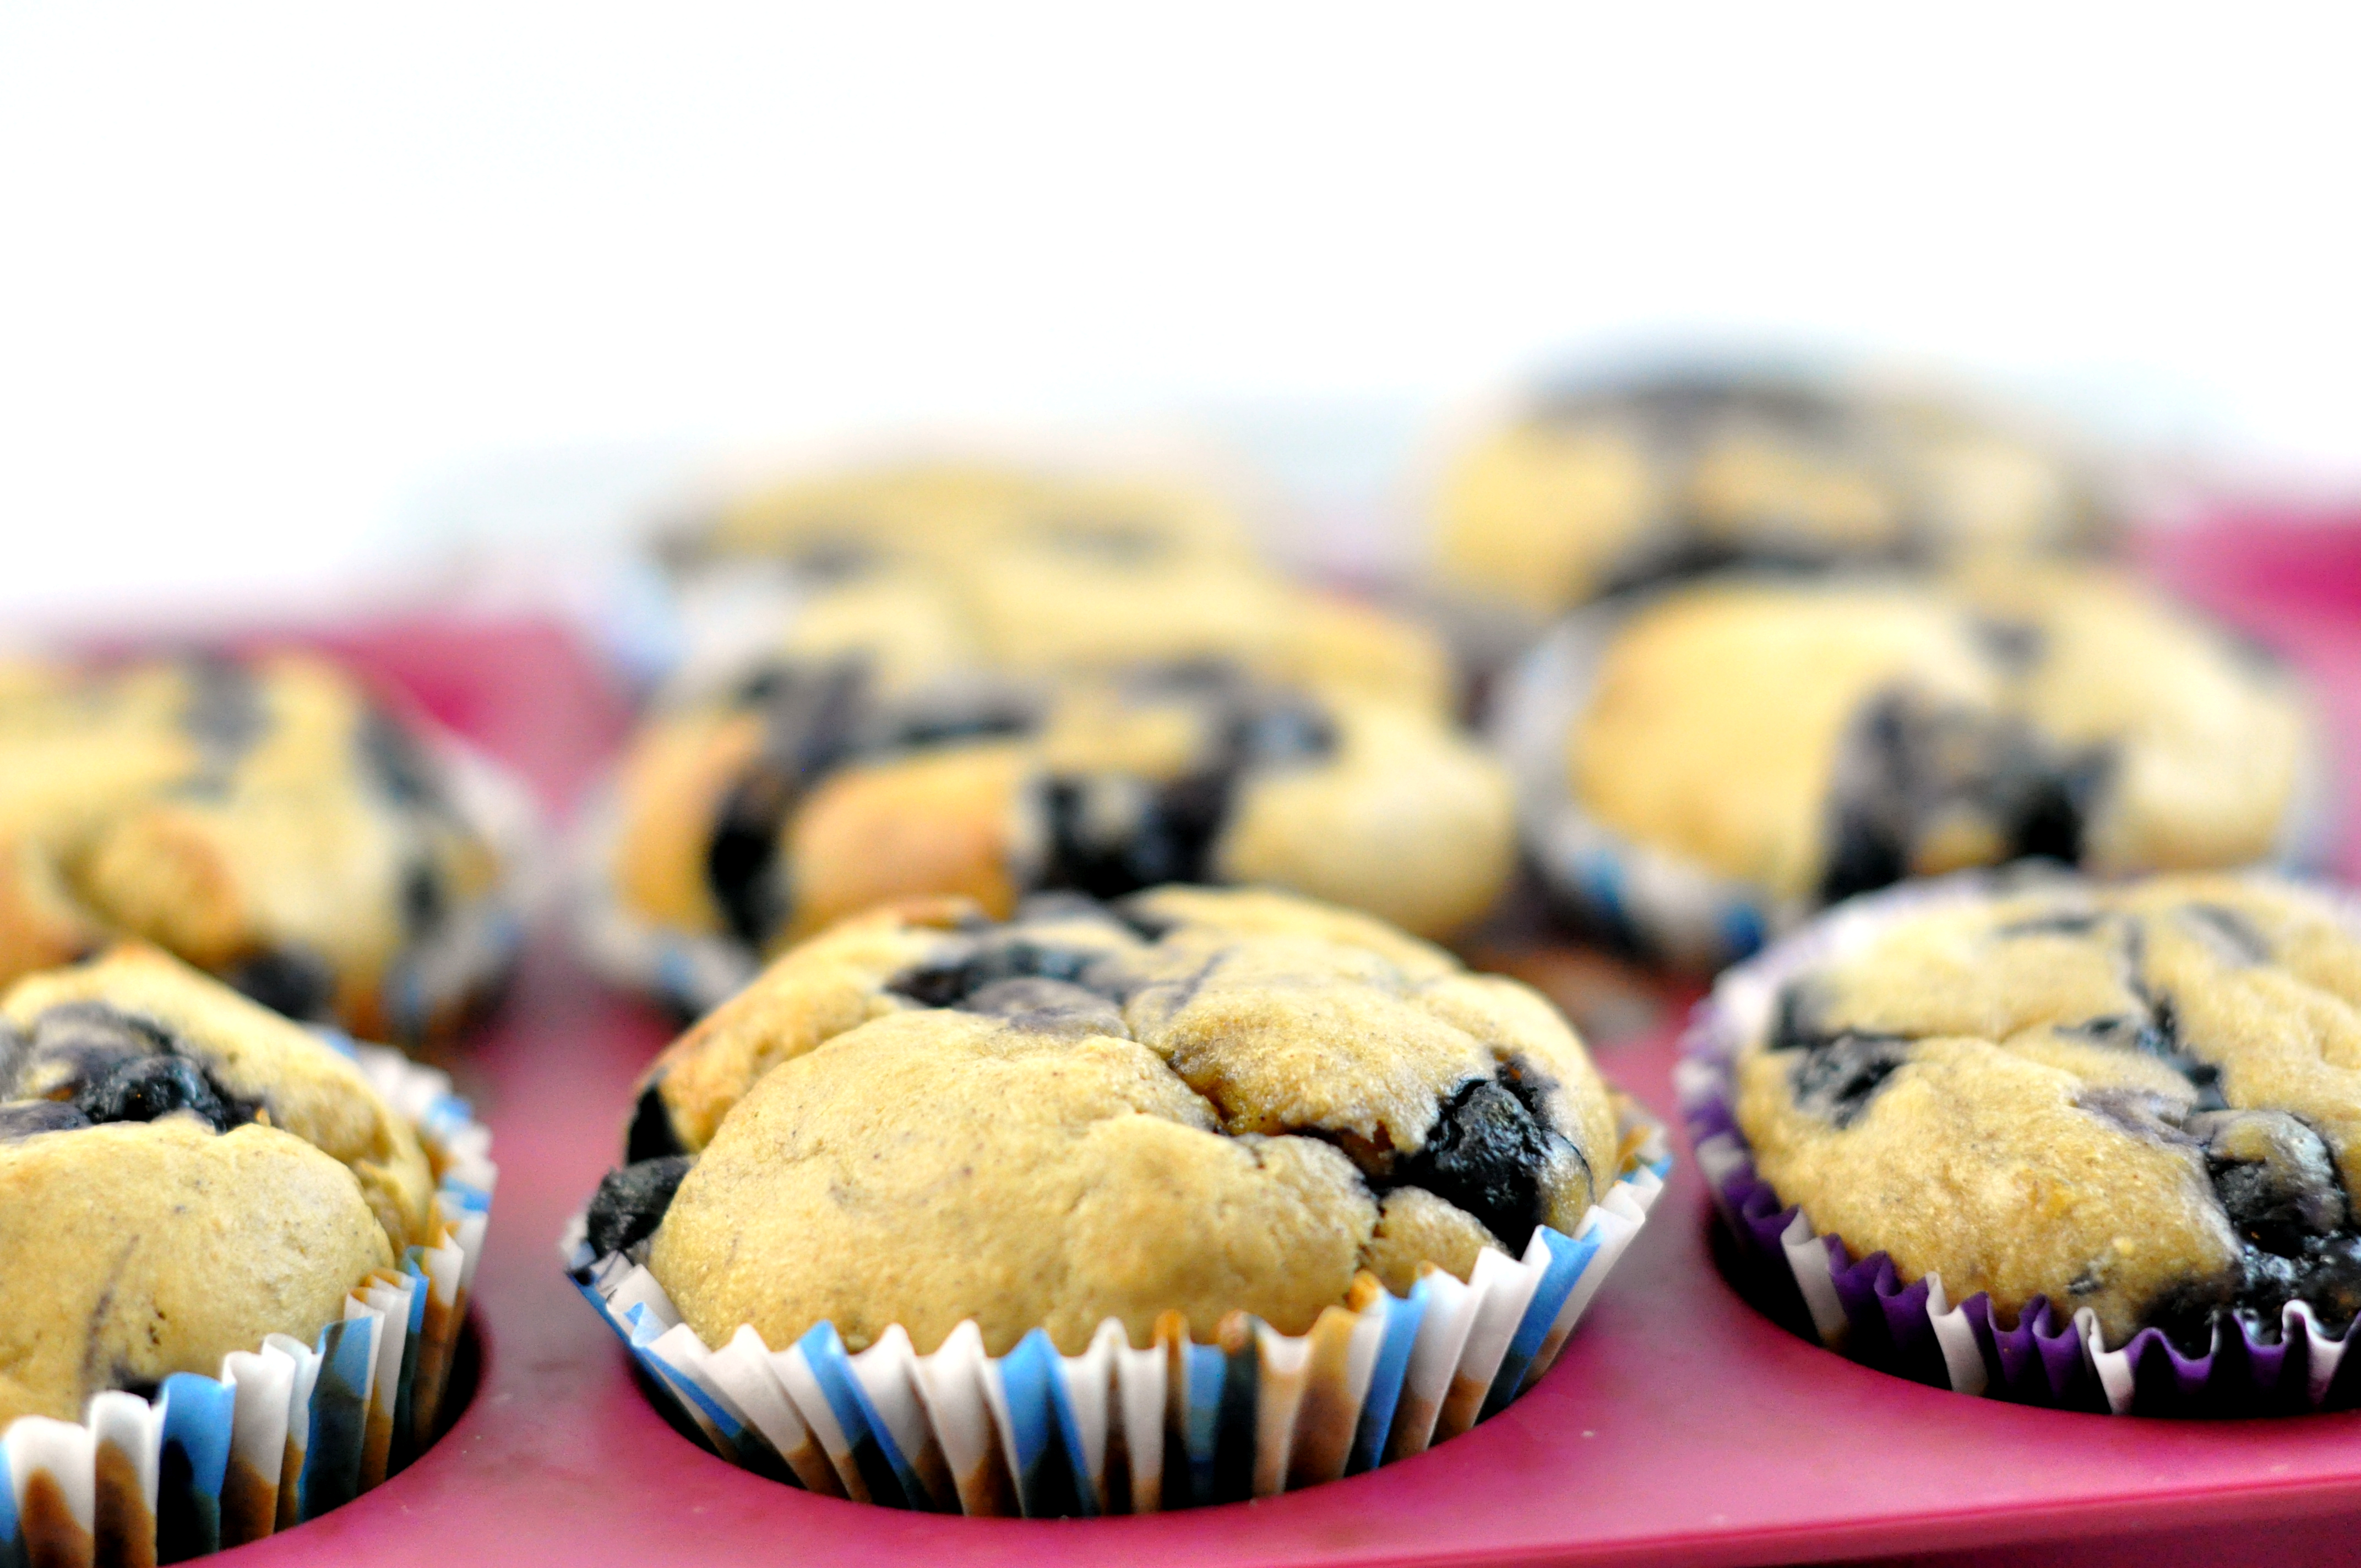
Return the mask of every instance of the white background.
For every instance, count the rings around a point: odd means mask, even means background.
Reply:
[[[1372,488],[1439,407],[1541,363],[1662,340],[1764,342],[1932,361],[2279,485],[2361,490],[2361,266],[2356,8],[1749,7],[824,6],[30,5],[0,2],[0,601],[17,620],[218,598],[270,606],[344,584],[451,574],[472,543],[590,539],[702,451],[834,431],[940,421],[1199,416],[1299,485]]]

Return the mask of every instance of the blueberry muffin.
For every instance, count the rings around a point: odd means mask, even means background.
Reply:
[[[1166,887],[1106,905],[1077,895],[1038,896],[1004,924],[957,899],[873,911],[797,947],[662,1054],[645,1077],[620,1168],[604,1182],[588,1220],[593,1247],[642,1257],[693,1330],[716,1345],[747,1322],[777,1346],[829,1320],[855,1350],[900,1322],[923,1352],[971,1317],[995,1354],[1038,1324],[1071,1354],[1110,1316],[1144,1343],[1159,1314],[1179,1311],[1200,1339],[1234,1310],[1301,1333],[1365,1271],[1400,1291],[1430,1263],[1465,1277],[1486,1245],[1521,1254],[1539,1224],[1572,1231],[1624,1167],[1615,1109],[1575,1035],[1540,995],[1509,980],[1466,972],[1444,953],[1356,914],[1270,893]]]
[[[1113,675],[1038,679],[968,676],[899,686],[879,661],[855,654],[827,662],[767,662],[720,695],[661,709],[636,735],[620,771],[610,816],[594,825],[587,938],[607,969],[702,1009],[744,982],[764,954],[884,898],[958,893],[1001,918],[1028,892],[1063,889],[1107,898],[1168,881],[1273,884],[1354,905],[1422,933],[1449,932],[1493,904],[1513,869],[1514,825],[1510,786],[1499,764],[1427,709],[1349,688],[1286,685],[1219,663],[1148,666]]]
[[[283,655],[249,662],[208,658],[152,662],[101,673],[49,665],[0,685],[0,981],[93,949],[115,934],[136,936],[172,951],[291,1016],[337,1021],[358,1035],[417,1040],[447,1029],[500,977],[515,947],[513,844],[500,845],[498,817],[516,808],[472,760],[431,741],[324,661]]]
[[[1424,628],[1289,582],[1253,559],[1231,514],[1204,499],[1139,484],[1058,480],[996,469],[914,468],[815,481],[732,503],[673,550],[684,647],[677,684],[701,687],[733,676],[750,657],[807,657],[862,651],[889,680],[977,667],[1029,674],[1118,670],[1143,663],[1221,660],[1276,679],[1349,685],[1442,708],[1451,698],[1451,675],[1439,643]]]
[[[2126,582],[2092,570],[2021,568],[1931,585],[1894,579],[1724,577],[1660,592],[1625,609],[1586,611],[1556,630],[1517,674],[1499,719],[1517,774],[1528,844],[1553,887],[1577,916],[1660,958],[1714,966],[1820,905],[1902,879],[2042,856],[2108,874],[2245,865],[2294,855],[2312,817],[2315,739],[2301,695],[2266,659]]]
[[[1571,389],[1546,396],[1462,452],[1444,480],[1437,502],[1436,565],[1444,587],[1461,602],[1514,613],[1528,625],[1614,590],[1742,563],[1819,566],[1846,563],[1939,561],[1988,552],[2019,555],[2084,544],[2100,530],[2092,478],[2060,452],[1949,403],[1796,378],[1670,376],[1619,386]]]
[[[1244,530],[1230,510],[1207,494],[1143,480],[1088,477],[991,463],[937,460],[888,464],[787,478],[729,494],[668,532],[663,548],[677,569],[717,561],[769,561],[827,578],[889,563],[972,559],[1007,551],[1045,548],[1114,559],[1173,558],[1249,559]]]
[[[1983,1290],[2007,1322],[2042,1296],[2064,1315],[2091,1309],[2111,1346],[2149,1325],[2199,1354],[2226,1313],[2275,1340],[2283,1306],[2301,1300],[2338,1337],[2361,1309],[2361,1240],[2349,1199],[2361,1168],[2361,934],[2352,905],[2330,894],[2268,878],[2179,874],[2112,884],[2058,875],[1993,882],[1897,904],[1892,917],[1854,920],[1846,936],[1740,1010],[1732,1109],[1763,1181],[1857,1254],[1885,1251],[1905,1281],[1938,1273],[1954,1302]]]
[[[321,1325],[342,1316],[346,1294],[371,1270],[397,1266],[405,1246],[425,1242],[434,1180],[417,1138],[352,1064],[304,1029],[153,948],[125,946],[89,961],[22,978],[0,1000],[0,1426],[23,1414],[78,1420],[90,1394],[110,1387],[147,1392],[173,1371],[214,1376],[226,1352],[254,1350],[272,1332],[311,1340]]]

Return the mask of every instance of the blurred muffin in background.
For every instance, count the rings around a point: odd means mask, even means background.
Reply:
[[[874,656],[851,647],[828,657],[779,655],[750,668],[736,684],[662,703],[631,742],[609,802],[586,826],[585,942],[602,969],[694,1010],[711,1005],[750,979],[764,956],[830,922],[892,897],[962,894],[1002,918],[1028,893],[1060,889],[1108,898],[1167,882],[1263,883],[1353,905],[1424,934],[1449,932],[1483,914],[1502,892],[1514,864],[1514,816],[1505,771],[1425,701],[1403,701],[1349,680],[1290,678],[1235,661],[1166,662],[1049,674],[952,663],[922,679],[905,650]]]
[[[0,982],[90,953],[121,934],[154,942],[291,1017],[337,1024],[358,1036],[417,1043],[447,1032],[504,978],[522,937],[517,883],[529,809],[519,792],[472,753],[385,708],[338,668],[312,657],[283,655],[245,661],[212,656],[148,661],[104,671],[30,660],[0,670]]]
[[[1783,374],[1668,374],[1545,393],[1461,450],[1450,463],[1433,503],[1433,560],[1440,591],[1459,608],[1486,617],[1470,628],[1488,653],[1502,653],[1514,632],[1609,593],[1735,565],[1933,565],[1988,555],[2031,556],[2089,546],[2108,529],[2099,475],[2062,443],[1944,398]]]
[[[1495,727],[1517,778],[1524,843],[1550,889],[1575,921],[1648,957],[1686,967],[1717,968],[1824,904],[1904,879],[2037,856],[2107,875],[2302,861],[2319,825],[2321,752],[2309,705],[2289,676],[2260,654],[2115,575],[2087,567],[2016,565],[1956,573],[1940,583],[1859,574],[1806,578],[1744,573],[1671,587],[1576,613],[1543,639],[1509,679]]]
[[[928,669],[964,663],[1023,673],[1117,669],[1142,663],[1223,660],[1290,679],[1340,681],[1402,700],[1444,703],[1452,682],[1441,643],[1424,630],[1291,582],[1257,559],[1238,517],[1222,501],[1186,488],[1117,478],[1068,477],[1015,467],[942,463],[855,470],[749,492],[720,503],[661,544],[676,593],[684,649],[677,678],[690,685],[725,678],[789,638],[798,650],[862,648],[889,680],[906,663]]]

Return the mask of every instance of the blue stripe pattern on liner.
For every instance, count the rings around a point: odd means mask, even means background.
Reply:
[[[369,1318],[345,1319],[324,1327],[315,1348],[323,1360],[312,1394],[310,1436],[297,1490],[298,1519],[308,1520],[357,1496],[367,1427],[368,1377],[374,1337]]]
[[[735,1418],[654,1352],[652,1345],[668,1330],[650,1314],[644,1303],[635,1303],[628,1315],[631,1330],[627,1342],[635,1356],[657,1385],[672,1392],[684,1415],[702,1432],[707,1446],[724,1458],[736,1462],[741,1428]]]
[[[902,1454],[865,1395],[833,1323],[823,1321],[806,1332],[796,1346],[827,1401],[847,1442],[856,1469],[870,1490],[872,1500],[896,1508],[924,1508],[926,1494],[912,1466]]]
[[[220,1499],[232,1444],[236,1393],[231,1387],[200,1375],[179,1373],[165,1377],[159,1391],[162,1424],[155,1530],[159,1562],[172,1563],[220,1551]]]
[[[0,1568],[21,1568],[24,1559],[19,1530],[13,1477],[5,1449],[0,1449]]]
[[[325,1045],[346,1058],[357,1061],[358,1058],[357,1047],[352,1036],[345,1031],[333,1025],[314,1025],[310,1026],[313,1033]]]
[[[574,1281],[577,1289],[598,1312],[601,1318],[628,1349],[631,1343],[631,1328],[620,1318],[594,1285],[577,1277]]]
[[[1255,1457],[1258,1434],[1259,1355],[1256,1324],[1251,1324],[1241,1347],[1226,1355],[1213,1476],[1216,1501],[1242,1501],[1251,1497]]]
[[[1217,1347],[1186,1342],[1181,1349],[1184,1401],[1182,1429],[1185,1464],[1176,1471],[1168,1459],[1166,1473],[1168,1487],[1176,1480],[1184,1487],[1183,1506],[1209,1504],[1214,1497],[1214,1462],[1216,1456],[1222,1394],[1228,1364]]]
[[[1429,1301],[1429,1287],[1423,1278],[1415,1282],[1408,1297],[1384,1297],[1385,1322],[1345,1472],[1348,1475],[1375,1468],[1382,1456],[1404,1383],[1414,1342]]]
[[[1492,1418],[1516,1396],[1529,1369],[1566,1300],[1600,1248],[1596,1234],[1576,1240],[1545,1226],[1535,1233],[1542,1237],[1550,1259],[1510,1339],[1477,1419],[1479,1422]]]
[[[1016,1479],[1020,1508],[1026,1518],[1056,1517],[1082,1506],[1055,1409],[1053,1390],[1059,1382],[1056,1350],[1044,1331],[1037,1328],[1027,1334],[1001,1363],[1000,1376],[1016,1454]]]
[[[469,1213],[474,1214],[488,1212],[490,1202],[490,1195],[481,1190],[453,1177],[446,1177],[438,1190],[439,1194],[450,1199]]]
[[[419,1260],[423,1250],[413,1245],[405,1252],[401,1270],[411,1282],[407,1322],[393,1405],[393,1430],[387,1475],[400,1473],[415,1456],[415,1383],[429,1281]]]
[[[1044,1332],[1037,1329],[1032,1333],[1041,1336],[1050,1410],[1059,1440],[1059,1454],[1063,1463],[1072,1495],[1072,1512],[1082,1517],[1096,1517],[1100,1511],[1097,1488],[1093,1481],[1084,1450],[1080,1420],[1071,1400],[1071,1391],[1063,1375],[1062,1360]]]

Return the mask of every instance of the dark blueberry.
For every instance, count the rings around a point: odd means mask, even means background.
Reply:
[[[336,979],[326,959],[292,948],[268,949],[240,961],[222,976],[232,987],[251,999],[288,1017],[306,1021],[324,1021],[331,1016]]]
[[[402,873],[400,898],[404,931],[413,938],[433,931],[441,926],[449,909],[440,872],[431,859],[421,857],[411,861]]]
[[[1075,985],[1083,979],[1098,955],[1041,946],[1020,938],[1004,938],[958,955],[906,970],[887,981],[885,989],[928,1007],[953,1007],[989,986],[1015,979],[1040,978]]]
[[[1743,541],[1698,532],[1693,524],[1688,528],[1659,533],[1654,543],[1609,574],[1599,587],[1600,598],[1629,598],[1672,584],[1738,571],[1757,576],[1810,576],[1819,575],[1841,559],[1907,561],[1911,553],[1905,541],[1877,550],[1849,550],[1817,543],[1806,534],[1760,535]]]
[[[2249,966],[2268,961],[2271,956],[2270,943],[2263,932],[2246,915],[2226,906],[2207,903],[2194,903],[2182,906],[2180,914],[2239,966]]]
[[[63,1065],[73,1080],[85,1083],[97,1080],[122,1064],[172,1050],[172,1036],[153,1022],[94,1000],[63,1003],[48,1008],[32,1021],[29,1047],[20,1057],[20,1070],[35,1062]]]
[[[693,1159],[686,1155],[675,1155],[637,1161],[609,1172],[602,1180],[587,1215],[588,1238],[599,1255],[623,1252],[653,1234],[660,1223]]]
[[[882,557],[871,546],[856,539],[834,538],[816,540],[790,558],[789,568],[796,575],[820,584],[840,583],[865,574],[879,565]]]
[[[74,1104],[93,1124],[148,1122],[176,1113],[192,1113],[218,1132],[225,1132],[246,1118],[218,1092],[196,1062],[180,1056],[157,1056],[123,1062],[102,1078],[85,1084],[74,1096]]]
[[[629,1164],[685,1154],[661,1094],[662,1074],[658,1075],[641,1091],[627,1130],[625,1158]]]
[[[2199,1145],[2202,1137],[2183,1127],[2186,1108],[2176,1099],[2142,1090],[2112,1085],[2085,1087],[2074,1098],[2076,1107],[2109,1124],[2118,1131],[2156,1144],[2193,1148]]]
[[[2246,1324],[2258,1341],[2278,1342],[2282,1310],[2291,1301],[2303,1300],[2331,1335],[2343,1335],[2361,1312],[2361,1235],[2342,1232],[2305,1238],[2290,1256],[2246,1245],[2231,1277],[2186,1283],[2167,1292],[2145,1313],[2147,1321],[2162,1330],[2186,1355],[2202,1354],[2212,1341],[2215,1324],[2229,1314]]]
[[[1848,1034],[1806,1048],[1791,1071],[1791,1089],[1797,1107],[1842,1129],[1851,1125],[1894,1071],[1909,1061],[1911,1043],[1884,1036]]]
[[[1778,995],[1767,1046],[1770,1050],[1802,1049],[1824,1044],[1832,1036],[1823,1021],[1828,1001],[1809,978],[1790,981]]]
[[[2039,936],[2086,936],[2096,930],[2105,922],[2106,916],[2093,913],[2060,913],[2032,917],[1995,927],[1993,935],[2004,938],[2017,938]]]
[[[1964,817],[1988,825],[2005,859],[2041,858],[2072,863],[2081,858],[2084,819],[2113,763],[2104,750],[2062,753],[2020,718],[1936,700],[1905,689],[1883,693],[1863,708],[1841,740],[1829,810],[1831,852],[1820,892],[1830,902],[1897,881],[1911,872],[1928,831]]]
[[[44,1133],[76,1129],[91,1125],[90,1119],[74,1104],[69,1102],[42,1100],[0,1105],[0,1143]]]
[[[2251,1245],[2288,1256],[2300,1251],[2306,1238],[2336,1231],[2347,1223],[2346,1201],[2334,1161],[2320,1135],[2295,1117],[2277,1111],[2235,1110],[2195,1115],[2187,1122],[2190,1133],[2204,1142],[2208,1172],[2226,1214]]]
[[[1012,1026],[1029,1033],[1128,1036],[1122,1014],[1105,997],[1079,986],[1046,978],[1027,977],[997,981],[977,990],[955,1003],[961,1011],[1003,1018]]]
[[[1110,907],[1110,911],[1121,924],[1144,942],[1152,943],[1159,941],[1175,927],[1176,922],[1150,915],[1140,909],[1131,900]]]
[[[1213,848],[1227,811],[1235,782],[1227,769],[1190,774],[1156,787],[1126,776],[1050,778],[1043,786],[1042,804],[1048,829],[1049,852],[1038,880],[1043,887],[1078,891],[1098,898],[1111,898],[1171,882],[1209,881]]]
[[[199,654],[186,663],[192,689],[181,719],[185,729],[200,745],[213,769],[226,770],[261,737],[268,721],[259,685],[251,672],[236,661],[218,654]]]
[[[1242,762],[1265,765],[1315,761],[1333,754],[1338,740],[1334,720],[1316,699],[1301,693],[1263,690],[1240,693],[1231,698],[1228,732],[1224,740],[1231,754]]]
[[[418,736],[384,709],[370,707],[360,725],[357,743],[369,774],[386,796],[398,805],[412,807],[427,806],[440,801],[435,770],[426,747]]]
[[[1011,696],[1002,700],[973,700],[959,705],[931,705],[917,707],[900,716],[880,744],[895,749],[915,749],[983,739],[1022,737],[1038,729],[1039,718],[1035,706]]]
[[[1457,1086],[1442,1107],[1421,1149],[1394,1159],[1391,1184],[1422,1188],[1477,1218],[1515,1255],[1521,1255],[1547,1210],[1541,1181],[1554,1162],[1579,1151],[1549,1124],[1540,1103],[1548,1083],[1529,1069],[1520,1076],[1469,1080]]]
[[[764,709],[764,737],[761,752],[724,799],[707,853],[707,882],[736,938],[758,947],[786,916],[791,894],[778,872],[778,837],[799,797],[822,777],[855,754],[866,705],[868,679],[864,663],[851,659],[818,668],[778,666],[765,672],[748,700]]]
[[[1971,633],[1993,662],[2010,673],[2025,673],[2039,662],[2048,642],[2047,633],[2039,624],[1980,616],[1971,622]]]

